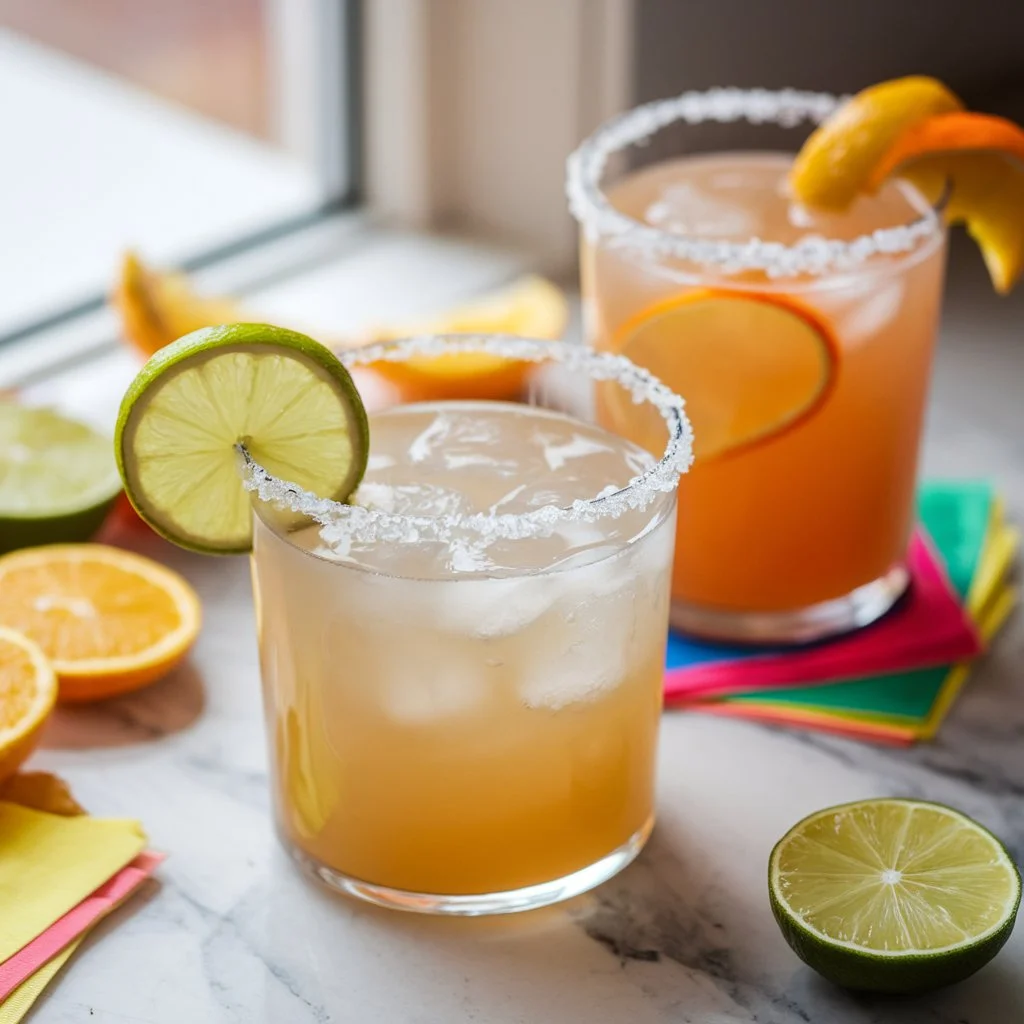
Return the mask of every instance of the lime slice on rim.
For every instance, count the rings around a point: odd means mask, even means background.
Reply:
[[[910,800],[877,799],[825,809],[799,822],[772,850],[769,868],[769,886],[772,909],[788,943],[802,960],[832,982],[856,990],[895,993],[921,992],[964,980],[991,960],[1011,935],[1021,897],[1021,877],[1001,841],[968,817],[943,805]]]
[[[243,553],[250,550],[252,534],[251,503],[239,476],[236,445],[243,442],[255,460],[271,472],[325,498],[344,501],[359,483],[365,469],[369,444],[366,414],[350,375],[332,352],[307,336],[268,324],[237,324],[199,329],[162,349],[144,365],[122,400],[115,435],[115,452],[128,497],[142,518],[159,533],[183,547],[210,553]]]
[[[0,402],[0,553],[27,546],[88,540],[100,527],[121,487],[108,439],[86,425],[64,417],[48,409],[24,407],[14,402]]]

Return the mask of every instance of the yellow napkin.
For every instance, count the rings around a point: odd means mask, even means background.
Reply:
[[[138,821],[94,818],[83,815],[70,817],[56,815],[0,800],[0,934],[0,963],[24,947],[141,853],[146,844],[146,835]],[[45,986],[72,954],[80,940],[75,940],[27,979],[0,1004],[0,1024],[12,1024],[22,1018]]]
[[[0,1004],[0,1024],[18,1024],[31,1008],[38,997],[75,951],[82,940],[78,939],[71,943],[28,978]]]
[[[102,819],[85,816],[63,817],[0,801],[0,905],[5,911],[0,917],[0,962],[8,958],[45,930],[144,850],[146,837],[139,822],[129,820]]]

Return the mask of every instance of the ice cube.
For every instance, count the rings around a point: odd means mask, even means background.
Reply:
[[[664,189],[659,200],[648,206],[644,216],[649,224],[666,231],[712,238],[747,237],[756,233],[756,223],[752,215],[739,204],[735,205],[704,191],[698,186],[683,183],[673,185]]]
[[[417,463],[426,461],[436,449],[447,437],[451,428],[451,418],[444,415],[438,415],[410,444],[407,455],[410,462]]]
[[[557,623],[531,651],[523,666],[519,687],[519,697],[527,707],[556,710],[580,702],[597,699],[622,683],[634,656],[637,608],[633,590],[634,576],[622,570],[623,559],[613,559],[565,574],[575,580],[575,599],[553,609],[552,621]]]
[[[519,696],[526,706],[533,709],[558,710],[573,704],[596,699],[616,688],[626,675],[629,646],[623,625],[601,619],[600,628],[585,628],[571,631],[578,635],[563,651],[553,657],[543,656],[542,651],[528,662],[519,685]],[[585,608],[580,614],[588,614]]]
[[[486,666],[469,658],[460,658],[452,650],[434,651],[428,656],[418,649],[406,647],[402,650],[392,649],[383,660],[381,676],[378,681],[380,698],[385,714],[394,722],[408,726],[430,725],[445,720],[470,714],[486,699],[487,691]]]
[[[560,596],[558,582],[554,575],[461,581],[446,584],[438,592],[436,610],[441,628],[449,632],[484,639],[491,639],[511,635],[524,629],[547,612]]]
[[[491,470],[497,475],[510,475],[516,473],[519,467],[517,462],[513,460],[501,459],[478,452],[445,452],[443,457],[446,470],[457,470],[471,468],[486,468]]]
[[[407,484],[395,485],[372,481],[364,481],[359,487],[355,496],[355,504],[394,515],[409,515],[442,516],[462,511],[463,497],[460,492],[431,484]]]
[[[877,284],[874,293],[860,301],[849,314],[842,317],[839,324],[839,332],[846,346],[858,345],[871,340],[886,328],[898,316],[903,300],[903,287],[901,282],[895,281],[883,287]]]
[[[562,469],[568,461],[590,455],[605,453],[614,451],[608,446],[597,442],[592,439],[574,433],[570,441],[561,443],[554,443],[542,433],[538,433],[537,438],[542,447],[543,455],[549,470],[554,471]]]

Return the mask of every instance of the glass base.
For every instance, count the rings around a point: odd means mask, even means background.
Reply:
[[[305,872],[335,891],[382,907],[414,913],[456,916],[477,916],[528,911],[566,900],[585,892],[610,879],[635,859],[645,844],[653,828],[653,816],[621,846],[595,863],[556,880],[509,891],[480,894],[437,894],[412,892],[369,883],[340,873],[318,861],[282,838],[286,850]]]
[[[846,596],[792,611],[778,612],[736,612],[699,606],[681,602],[673,602],[670,615],[671,628],[706,639],[755,644],[803,644],[845,634],[874,622],[885,614],[903,594],[909,583],[909,572],[901,565],[895,567],[883,576],[854,590]]]

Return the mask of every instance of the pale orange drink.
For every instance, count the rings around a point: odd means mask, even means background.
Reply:
[[[586,890],[633,859],[650,831],[675,519],[675,480],[686,461],[684,420],[668,406],[674,451],[662,461],[613,433],[552,410],[500,402],[449,401],[401,406],[371,415],[369,468],[349,507],[298,500],[288,488],[265,480],[256,503],[253,573],[278,826],[288,850],[320,879],[351,894],[406,909],[465,914],[524,909]],[[528,359],[560,348],[537,342],[525,344]],[[595,358],[578,348],[569,355],[586,362]]]
[[[917,459],[943,280],[946,235],[930,203],[908,183],[892,181],[838,213],[796,204],[787,185],[793,156],[766,150],[685,155],[639,167],[617,178],[603,175],[606,157],[675,120],[816,121],[832,107],[825,96],[728,92],[697,94],[638,110],[598,133],[575,154],[569,168],[573,209],[582,222],[582,272],[587,340],[598,350],[625,354],[685,395],[695,434],[695,466],[682,485],[672,589],[672,622],[694,633],[738,640],[805,641],[863,625],[887,611],[908,583],[903,563],[912,526]],[[643,444],[649,422],[645,412],[599,388],[599,421]]]

